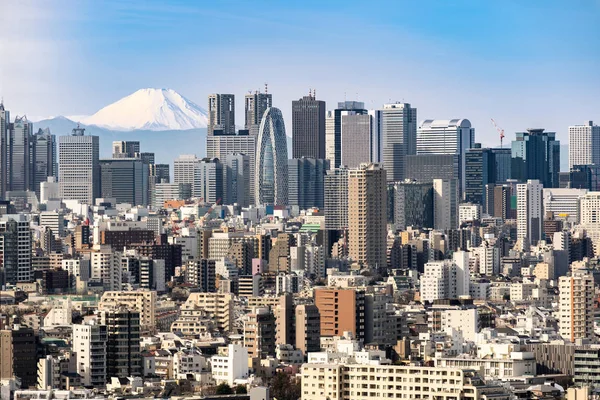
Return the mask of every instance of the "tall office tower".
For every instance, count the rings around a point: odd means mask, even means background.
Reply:
[[[511,152],[512,157],[511,164],[511,170],[512,178],[525,182],[529,180],[539,180],[544,187],[551,188],[559,188],[560,158],[560,142],[555,139],[555,132],[544,132],[544,129],[528,129],[528,132],[516,132],[516,140],[512,141]]]
[[[37,338],[34,329],[24,326],[16,325],[9,329],[0,330],[0,380],[6,380],[16,377],[20,379],[21,388],[28,388],[36,385],[37,379]],[[11,397],[7,395],[7,398]]]
[[[191,185],[188,183],[158,183],[154,185],[153,201],[152,205],[154,209],[158,209],[163,207],[165,202],[172,200],[184,200],[188,199],[192,197]]]
[[[272,106],[272,94],[262,93],[259,91],[245,95],[245,129],[249,131],[252,135],[257,135],[262,117],[265,111]]]
[[[358,340],[364,339],[365,299],[365,294],[364,290],[352,288],[326,288],[315,288],[314,292],[314,303],[317,308],[320,315],[320,335],[326,337],[341,336],[346,332],[351,332],[354,338]]]
[[[202,198],[205,202],[213,204],[218,201],[222,202],[225,197],[224,192],[223,178],[224,178],[223,164],[216,158],[213,159],[205,158],[196,163],[195,165],[192,189],[192,196]]]
[[[579,224],[580,212],[580,199],[584,197],[588,191],[587,189],[557,188],[543,188],[543,209],[546,219],[552,219],[557,220],[561,219],[571,222],[575,224]]]
[[[581,125],[569,126],[569,166],[570,170],[577,165],[592,165],[590,164],[600,165],[600,126],[593,124],[593,121],[589,121],[586,125]]]
[[[100,160],[101,176],[101,197],[106,198],[115,198],[118,203],[128,203],[134,205],[142,205],[144,206],[149,204],[148,195],[148,178],[149,171],[147,166],[143,164],[142,160],[137,158],[114,158],[108,159]]]
[[[407,227],[424,228],[433,228],[434,224],[434,207],[433,184],[430,182],[421,182],[407,180],[388,185],[392,186],[387,189],[391,191],[389,196],[388,209],[388,216],[392,210],[392,217],[390,221],[398,231],[404,231]]]
[[[60,195],[63,200],[78,200],[83,203],[92,205],[95,198],[99,197],[100,191],[99,141],[99,136],[84,136],[85,128],[74,128],[71,136],[63,136],[59,137],[59,173]]]
[[[10,112],[6,110],[2,101],[0,101],[0,198],[4,199],[7,190],[9,190],[8,181],[9,177],[8,172],[8,157],[9,127],[11,123],[10,120]]]
[[[255,173],[257,141],[258,134],[250,134],[248,130],[241,130],[235,135],[224,135],[216,133],[215,135],[207,137],[207,157],[212,158],[218,158],[221,160],[225,160],[228,154],[239,153],[247,155],[249,159],[249,171],[250,175],[249,192],[249,204],[254,204],[256,196],[255,187]]]
[[[140,141],[113,141],[112,146],[112,158],[134,158],[139,157],[140,153]]]
[[[226,182],[225,186],[227,199],[223,204],[238,204],[243,207],[247,207],[251,203],[250,192],[250,180],[253,178],[250,174],[250,157],[242,153],[231,153],[226,155],[224,167],[226,170]]]
[[[137,158],[141,159],[143,163],[147,165],[151,165],[155,164],[155,153],[151,152],[139,152]]]
[[[511,167],[511,162],[512,154],[511,148],[491,148],[490,150],[494,157],[495,161],[496,179],[496,183],[505,184],[507,180],[511,179],[512,172]]]
[[[458,224],[458,205],[459,201],[458,196],[458,184],[456,180],[451,180],[433,179],[433,196],[434,218],[434,229],[439,230],[443,230],[456,229]]]
[[[292,102],[292,158],[300,158],[305,157],[310,158],[321,159],[325,159],[325,125],[326,103],[320,100],[316,100],[314,92],[298,100]]]
[[[532,245],[536,245],[542,238],[543,211],[542,194],[543,186],[539,180],[528,180],[527,183],[517,184],[517,238],[521,239],[525,242],[525,246]]]
[[[405,159],[405,171],[406,179],[413,179],[422,182],[431,182],[435,179],[441,179],[448,180],[453,179],[458,182],[460,174],[459,168],[460,162],[458,155],[436,154],[424,154],[420,155],[408,155]]]
[[[124,378],[142,375],[142,363],[140,347],[140,312],[131,310],[124,306],[113,310],[100,311],[100,316],[101,324],[106,326],[107,332],[106,355],[106,372],[108,377],[115,377]]]
[[[149,167],[150,172],[149,175],[151,177],[155,177],[155,183],[170,183],[170,164],[150,164]]]
[[[585,229],[587,235],[595,244],[597,254],[600,250],[599,246],[600,234],[600,218],[598,218],[598,210],[600,210],[600,192],[589,192],[580,199],[580,226]]]
[[[248,356],[251,358],[264,359],[275,356],[276,340],[276,333],[275,318],[269,307],[257,307],[251,313],[247,315],[247,319],[244,323],[244,345],[248,350]]]
[[[47,128],[43,130],[41,128],[33,137],[30,154],[32,165],[32,171],[31,182],[32,188],[38,197],[40,196],[40,184],[47,181],[48,177],[57,177],[58,171],[58,167],[56,163],[56,141],[55,136],[51,134],[49,129]]]
[[[15,285],[22,282],[31,282],[33,278],[31,259],[32,252],[31,237],[29,222],[25,216],[21,214],[5,215],[0,217],[0,258],[2,261],[0,265],[0,287],[8,284]]]
[[[305,355],[309,352],[316,352],[320,351],[320,316],[319,309],[314,304],[302,304],[295,307],[295,347],[300,350]]]
[[[325,228],[328,230],[338,230],[347,229],[348,225],[348,168],[335,168],[327,171],[324,181],[324,192]]]
[[[382,118],[382,110],[369,110],[367,114],[371,116],[372,129],[371,130],[371,162],[382,163],[383,161],[383,149]]]
[[[470,120],[465,119],[454,119],[450,120],[424,120],[418,127],[417,133],[416,154],[455,154],[459,155],[459,188],[463,193],[465,184],[466,164],[465,158],[467,150],[473,147],[474,142],[475,130],[471,126]]]
[[[405,175],[405,170],[406,156],[416,154],[417,114],[417,109],[412,107],[407,103],[396,103],[394,104],[385,104],[381,115],[382,131],[383,153],[383,165],[387,172],[387,179],[392,182],[401,181],[405,178],[413,178]]]
[[[348,217],[349,239],[349,257],[360,265],[374,269],[383,268],[387,265],[386,261],[387,215],[387,194],[386,171],[378,164],[362,164],[359,168],[348,170]]]
[[[342,123],[343,115],[362,115],[367,114],[367,110],[365,110],[363,102],[353,101],[346,101],[342,102],[338,102],[338,107],[333,111],[327,111],[325,119],[325,142],[326,152],[325,157],[330,161],[332,168],[338,168],[342,165],[347,166],[342,159],[343,128]],[[362,162],[374,161],[370,155],[368,159],[363,159]],[[353,136],[353,131],[348,134]],[[353,167],[357,167],[358,164]]]
[[[198,166],[202,160],[191,154],[185,154],[177,157],[174,161],[174,184],[189,184],[191,189],[191,196],[195,198],[198,193],[199,186],[195,184],[195,178],[198,172]]]
[[[316,207],[314,208],[324,209],[324,183],[325,175],[329,168],[329,160],[320,160],[308,158],[302,158],[300,159],[292,159],[288,160],[288,176],[289,180],[288,187],[288,201],[289,205],[296,205],[302,210]]]
[[[362,163],[375,162],[372,157],[373,153],[373,119],[371,115],[367,114],[360,114],[355,111],[343,111],[341,114],[341,127],[342,131],[341,142],[342,151],[341,164],[349,168],[357,168]]]
[[[281,111],[278,108],[272,107],[265,111],[260,127],[256,151],[255,186],[256,195],[255,204],[260,205],[266,204],[281,205],[288,205],[288,200],[287,141],[284,122]]]
[[[222,134],[231,135],[235,135],[235,96],[232,94],[211,94],[208,98],[208,118],[207,135],[211,136],[217,132]]]
[[[107,381],[107,328],[105,325],[87,324],[73,324],[72,345],[72,350],[77,356],[76,371],[81,377],[81,383],[83,386],[104,387]]]
[[[566,340],[573,342],[577,339],[590,339],[594,337],[594,315],[593,310],[594,288],[594,281],[593,276],[585,271],[574,269],[570,276],[565,276],[559,277],[559,332],[561,337]]]
[[[485,186],[489,184],[494,184],[497,182],[496,175],[497,167],[495,155],[490,148],[482,148],[480,143],[475,143],[472,148],[467,150],[465,154],[465,174],[463,182],[463,186],[464,200],[471,203],[484,205],[486,200]]]
[[[31,180],[31,168],[32,164],[30,156],[30,148],[33,137],[33,125],[25,116],[21,117],[17,116],[14,122],[9,128],[9,133],[8,154],[9,158],[8,163],[9,176],[8,183],[11,191],[23,191],[30,190],[32,185]]]

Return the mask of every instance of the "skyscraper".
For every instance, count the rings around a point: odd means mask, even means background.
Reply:
[[[300,158],[305,157],[310,158],[321,159],[325,159],[325,123],[326,105],[324,101],[316,100],[314,93],[292,102],[292,158]]]
[[[288,173],[287,142],[283,117],[281,112],[278,108],[272,107],[265,111],[260,126],[256,154],[255,184],[256,192],[256,204],[259,205],[263,204],[288,205]]]
[[[249,131],[252,135],[257,135],[262,117],[265,111],[272,106],[272,94],[264,93],[258,91],[245,95],[245,129]]]
[[[208,117],[207,136],[215,135],[215,131],[220,131],[220,133],[228,135],[235,135],[235,96],[232,94],[211,94],[208,98]]]
[[[459,155],[459,172],[460,190],[463,191],[465,183],[466,164],[465,159],[467,150],[473,146],[474,142],[475,130],[471,126],[470,120],[464,119],[453,119],[451,120],[425,120],[420,124],[417,132],[416,149],[416,154],[455,154]]]
[[[325,195],[324,199],[325,221],[325,228],[328,230],[338,230],[347,229],[348,225],[348,168],[335,168],[327,171],[324,180],[324,189]]]
[[[101,172],[101,197],[106,198],[115,198],[118,203],[127,203],[133,205],[146,205],[149,203],[148,198],[148,177],[149,171],[146,165],[144,165],[141,159],[121,157],[121,158],[104,159],[99,161]]]
[[[342,111],[341,116],[341,127],[342,131],[341,142],[342,151],[341,164],[349,168],[357,168],[362,163],[377,162],[372,158],[373,154],[373,129],[372,116],[368,114],[361,114],[355,111]]]
[[[224,168],[226,169],[226,195],[227,199],[225,204],[238,204],[246,208],[252,201],[250,197],[250,180],[254,178],[254,177],[250,175],[250,168],[249,157],[242,153],[229,153],[225,158]]]
[[[179,184],[189,184],[192,189],[192,196],[195,196],[194,189],[194,180],[196,169],[196,165],[200,163],[200,159],[196,155],[190,154],[185,154],[177,157],[174,161],[174,183]]]
[[[413,179],[422,182],[431,182],[435,179],[442,179],[447,180],[454,179],[458,181],[459,177],[459,166],[460,164],[459,155],[455,154],[423,154],[419,155],[408,155],[405,159],[405,173],[406,179]]]
[[[31,149],[32,167],[32,188],[38,197],[40,196],[40,184],[43,182],[47,182],[47,178],[52,176],[57,178],[58,170],[56,152],[56,140],[55,136],[51,134],[49,129],[47,128],[43,130],[40,128],[33,138]]]
[[[560,158],[560,142],[555,139],[555,132],[544,132],[544,129],[528,129],[527,132],[516,132],[516,138],[511,145],[512,153],[511,168],[512,178],[525,182],[529,180],[539,180],[544,187],[553,188],[559,187]]]
[[[9,190],[8,183],[8,149],[10,117],[10,112],[5,109],[3,102],[0,101],[0,198],[4,199],[7,190]]]
[[[84,128],[74,128],[71,136],[63,136],[59,137],[59,172],[60,194],[63,199],[68,200],[77,200],[87,204],[93,204],[95,198],[99,196],[100,192],[99,140],[99,136],[84,136]]]
[[[324,180],[326,172],[329,168],[329,160],[320,160],[308,158],[303,158],[299,159],[292,159],[288,160],[288,176],[289,180],[288,189],[288,195],[289,205],[297,205],[301,210],[316,207],[320,209],[324,209]]]
[[[140,155],[140,141],[113,141],[112,146],[112,158],[134,158]]]
[[[33,139],[33,124],[24,117],[17,117],[9,129],[9,143],[8,150],[9,166],[8,168],[9,172],[8,185],[11,191],[25,191],[31,189],[31,179],[32,175],[31,170],[30,146]]]
[[[387,217],[387,194],[386,171],[378,164],[362,164],[358,169],[350,169],[348,173],[348,218],[349,240],[349,255],[352,260],[362,266],[374,269],[383,268],[387,265],[386,259]]]
[[[387,211],[389,215],[392,210],[392,222],[396,230],[403,231],[408,227],[423,228],[433,228],[434,224],[434,213],[433,186],[432,182],[420,182],[409,180],[404,180],[406,181],[393,183],[389,189],[391,191],[388,206],[393,208]]]
[[[458,184],[456,180],[433,179],[433,196],[434,218],[434,229],[439,230],[443,230],[456,229],[458,224],[458,204],[459,200],[458,191]]]
[[[326,117],[326,158],[330,160],[332,168],[337,168],[343,165],[342,154],[342,129],[342,114],[346,115],[350,112],[355,115],[360,115],[367,114],[367,110],[365,110],[363,102],[353,101],[345,101],[343,102],[338,102],[337,108],[333,111],[328,111]],[[369,160],[363,160],[363,162],[367,162],[371,161],[371,157]]]
[[[542,192],[543,186],[539,180],[529,180],[525,183],[517,184],[517,238],[523,240],[526,247],[530,245],[535,245],[542,239],[543,211]]]
[[[485,204],[485,188],[487,184],[496,184],[496,164],[495,155],[491,149],[487,148],[482,148],[480,143],[475,143],[471,149],[467,150],[465,157],[464,195],[464,201],[481,205]]]
[[[593,124],[592,120],[583,125],[569,126],[569,167],[570,171],[575,165],[588,165],[593,164],[600,165],[600,126]]]
[[[192,193],[193,197],[201,197],[205,202],[213,204],[218,201],[222,202],[225,198],[223,180],[224,176],[223,165],[218,158],[213,159],[205,158],[196,163],[194,169],[194,175],[192,189]]]
[[[417,109],[412,107],[407,103],[396,103],[394,104],[385,104],[382,113],[381,121],[382,125],[383,156],[382,158],[384,167],[387,172],[387,177],[388,181],[400,181],[406,178],[412,178],[405,175],[405,170],[406,156],[416,154],[416,136],[417,126],[416,122],[417,116]]]

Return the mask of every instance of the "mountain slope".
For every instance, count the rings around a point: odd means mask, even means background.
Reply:
[[[207,128],[207,114],[204,109],[171,89],[160,89],[148,88],[139,90],[103,108],[90,117],[82,117],[79,122],[86,125],[94,125],[120,131],[143,130],[159,131],[166,130],[184,130],[202,128]]]

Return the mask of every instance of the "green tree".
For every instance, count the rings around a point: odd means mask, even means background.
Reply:
[[[247,394],[247,390],[246,386],[242,385],[237,385],[235,388],[235,394]]]
[[[270,384],[272,392],[273,397],[279,400],[297,400],[301,398],[301,388],[300,383],[296,381],[291,379],[290,376],[282,372],[278,372],[272,379]]]
[[[232,389],[227,383],[222,383],[217,386],[215,394],[220,395],[226,395],[233,394],[233,390]]]

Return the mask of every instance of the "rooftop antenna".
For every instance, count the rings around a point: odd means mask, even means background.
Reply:
[[[313,89],[309,88],[309,94],[308,92],[309,99],[311,96],[311,94],[312,90]]]
[[[316,99],[316,89],[313,89],[313,99]]]
[[[346,92],[345,90],[344,95],[344,102],[346,102],[347,101]]]
[[[264,87],[265,85],[265,94],[268,94],[268,83],[265,82]]]

